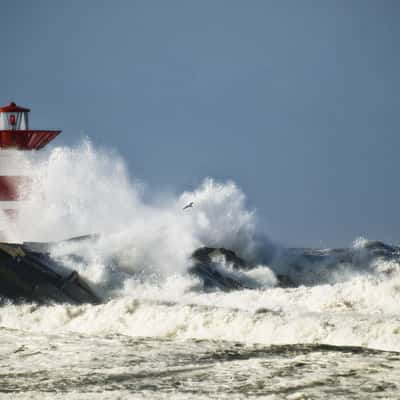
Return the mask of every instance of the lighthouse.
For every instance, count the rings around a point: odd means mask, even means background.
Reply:
[[[17,215],[22,220],[26,213],[18,212],[23,208],[23,204],[32,193],[40,193],[37,180],[33,179],[32,171],[26,168],[26,152],[42,149],[62,131],[56,130],[31,130],[29,124],[29,109],[18,106],[13,102],[8,105],[0,108],[0,298],[6,298],[19,301],[58,302],[67,302],[75,304],[90,303],[99,303],[101,300],[84,279],[79,276],[78,272],[52,259],[50,255],[51,243],[27,242],[20,239],[15,240],[12,231]],[[85,238],[73,238],[68,240],[85,240]],[[21,221],[26,224],[31,221]]]
[[[29,120],[30,109],[19,106],[12,102],[8,105],[0,108],[0,208],[1,220],[11,220],[18,215],[18,210],[22,202],[26,200],[30,191],[35,189],[32,178],[23,171],[22,165],[24,152],[41,150],[44,147],[62,131],[58,130],[34,130],[30,129]],[[0,238],[7,238],[6,232],[4,232],[4,227],[0,227]]]

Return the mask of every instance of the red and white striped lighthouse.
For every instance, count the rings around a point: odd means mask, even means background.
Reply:
[[[30,190],[34,190],[32,179],[25,175],[21,175],[20,160],[23,151],[38,150],[45,146],[62,131],[56,130],[33,130],[29,129],[29,109],[18,106],[13,101],[8,105],[0,108],[0,213],[12,219],[17,215],[20,202],[26,199],[28,185]],[[0,227],[0,235],[7,237],[4,233],[4,227]]]

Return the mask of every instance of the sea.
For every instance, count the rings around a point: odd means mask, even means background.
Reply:
[[[3,220],[11,242],[31,241],[54,242],[52,256],[78,271],[104,301],[97,305],[14,303],[3,299],[0,308],[0,399],[267,399],[400,399],[400,249],[394,246],[357,237],[346,249],[294,249],[274,242],[259,225],[256,212],[248,208],[246,196],[233,181],[220,182],[208,177],[193,189],[178,194],[171,191],[156,192],[128,172],[124,161],[116,154],[96,148],[87,140],[74,147],[58,147],[18,161],[35,180],[35,191],[20,209],[16,221]],[[223,260],[219,260],[219,272],[246,283],[245,288],[238,290],[205,287],[200,277],[190,273],[192,252],[203,246],[231,249],[253,266],[240,272]],[[98,235],[95,243],[63,242],[67,238],[90,233]],[[195,204],[189,209],[182,208],[192,200]],[[76,259],[65,256],[76,252]]]

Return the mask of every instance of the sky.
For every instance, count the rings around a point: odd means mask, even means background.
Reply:
[[[400,2],[396,0],[292,0],[200,0],[140,0],[34,0],[0,0],[0,31],[2,46],[0,61],[0,103],[6,105],[12,100],[31,109],[31,128],[64,130],[53,145],[73,145],[87,135],[95,146],[115,149],[126,161],[131,175],[143,181],[153,190],[181,191],[193,189],[207,176],[221,181],[232,180],[246,193],[249,208],[256,210],[260,224],[273,240],[289,245],[325,247],[350,245],[358,236],[400,244],[400,157]]]

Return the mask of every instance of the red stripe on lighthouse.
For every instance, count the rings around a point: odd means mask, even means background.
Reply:
[[[30,177],[22,176],[0,176],[0,201],[16,201],[23,200],[27,198],[32,184],[32,180]]]

